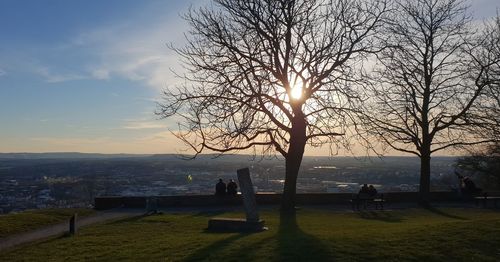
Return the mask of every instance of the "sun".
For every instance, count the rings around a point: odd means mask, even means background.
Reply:
[[[299,80],[298,80],[291,84],[292,87],[291,92],[291,98],[297,100],[301,99],[303,91],[303,83]]]

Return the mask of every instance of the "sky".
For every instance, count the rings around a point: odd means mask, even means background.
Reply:
[[[0,152],[77,152],[100,153],[180,153],[185,147],[168,132],[177,128],[174,120],[160,120],[154,113],[156,105],[163,89],[174,86],[178,81],[171,71],[180,71],[181,67],[175,54],[168,48],[167,43],[182,47],[188,26],[180,15],[186,12],[190,6],[206,5],[207,0],[142,0],[0,0]],[[499,0],[471,0],[471,10],[478,21],[493,17],[500,6]],[[306,150],[307,155],[329,155],[328,148]]]

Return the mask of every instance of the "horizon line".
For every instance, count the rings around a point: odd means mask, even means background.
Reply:
[[[22,152],[0,152],[0,154],[85,154],[92,155],[90,154],[99,155],[127,155],[144,156],[167,155],[180,155],[191,156],[194,154],[169,153],[126,153],[122,152],[118,153],[109,153],[89,152],[67,151],[55,151],[33,152],[28,152],[24,151]],[[372,158],[395,157],[419,157],[416,155],[308,155],[304,154],[304,157],[368,157]],[[206,153],[198,154],[199,156],[210,155],[230,156],[230,155],[253,156],[257,157],[261,155],[256,154],[238,153],[228,153],[220,154],[215,152],[213,153]],[[462,157],[468,155],[436,155],[432,157]],[[278,157],[283,157],[280,155],[275,155]]]

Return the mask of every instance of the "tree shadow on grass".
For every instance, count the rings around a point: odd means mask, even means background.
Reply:
[[[243,233],[239,233],[234,235],[233,235],[217,241],[198,250],[182,260],[185,261],[195,261],[216,260],[227,261],[223,258],[216,257],[218,253],[222,250],[233,243],[233,242],[246,236],[249,234]],[[216,232],[204,231],[204,233],[209,234],[228,234],[226,233]]]
[[[295,215],[288,217],[281,217],[279,226],[275,234],[270,234],[254,239],[257,241],[248,241],[230,253],[230,258],[236,258],[235,261],[252,261],[256,260],[269,261],[331,261],[335,259],[334,247],[325,243],[325,241],[305,232],[299,227]]]
[[[394,223],[398,223],[403,222],[404,219],[400,216],[395,215],[393,212],[379,211],[361,211],[356,214],[358,214],[360,218],[372,220],[376,220],[385,222]]]
[[[212,217],[217,216],[222,214],[227,213],[227,210],[213,210],[209,211],[200,211],[193,214],[192,216],[197,217]]]
[[[141,215],[128,217],[114,220],[105,223],[111,225],[125,223],[136,222],[146,217],[150,216],[151,215],[143,214]]]
[[[283,214],[280,220],[280,225],[276,236],[277,242],[278,240],[277,253],[280,261],[330,261],[334,259],[334,255],[333,248],[324,243],[324,241],[314,236],[303,231],[298,225],[296,216],[284,217]]]
[[[257,259],[264,259],[276,261],[330,261],[334,259],[334,249],[322,240],[314,236],[303,231],[298,225],[295,217],[280,219],[280,224],[276,233],[271,235],[269,234],[263,236],[241,241],[243,238],[262,233],[234,233],[225,238],[212,243],[196,251],[184,259],[184,261],[216,260],[227,261],[251,261]],[[229,234],[222,232],[214,232],[206,230],[201,233],[204,234],[218,235]],[[220,257],[224,254],[225,257]]]
[[[424,208],[424,209],[429,211],[435,214],[440,215],[445,217],[450,218],[461,220],[468,220],[468,219],[463,217],[447,213],[442,210],[431,206],[428,206]]]
[[[172,223],[169,221],[158,220],[150,219],[149,220],[146,218],[154,218],[156,217],[161,218],[165,213],[160,212],[158,213],[148,214],[144,214],[118,219],[107,222],[105,224],[112,225],[126,223],[132,223],[136,222],[145,223]]]
[[[139,222],[150,223],[165,223],[168,221],[148,220],[144,220],[145,218],[165,215],[166,214],[185,214],[184,212],[180,212],[176,213],[176,212],[171,213],[165,212],[161,212],[157,213],[149,214],[145,214],[114,220],[106,223],[108,224],[116,224],[125,223],[136,222],[140,220],[143,220]],[[194,217],[213,217],[222,214],[226,213],[226,211],[222,210],[215,210],[211,211],[202,211],[195,213],[190,216]]]

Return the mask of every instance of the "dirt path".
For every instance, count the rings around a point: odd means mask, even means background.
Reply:
[[[22,244],[66,233],[69,229],[69,218],[67,222],[53,225],[45,227],[32,231],[18,234],[3,238],[0,238],[0,251],[9,248]],[[144,209],[113,209],[115,210],[101,211],[88,217],[78,218],[77,225],[79,227],[106,221],[130,217],[139,216],[144,214]]]

